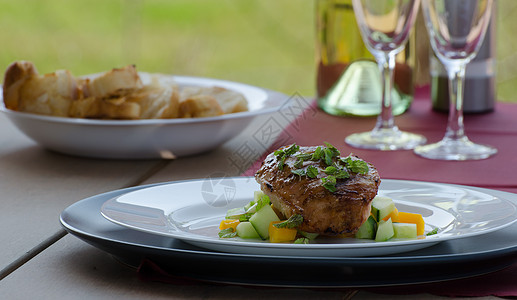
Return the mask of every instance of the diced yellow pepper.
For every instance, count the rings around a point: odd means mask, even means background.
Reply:
[[[392,220],[392,222],[399,222],[398,219],[399,212],[397,208],[396,208],[392,211],[386,216],[381,220],[386,221],[391,218]]]
[[[275,222],[271,222],[269,226],[269,239],[271,243],[289,242],[295,240],[297,232],[297,229],[293,228],[278,228],[272,225],[279,222],[280,224],[280,220]]]
[[[404,223],[413,223],[417,225],[417,235],[419,236],[424,234],[425,227],[425,223],[423,218],[421,214],[404,212],[398,212],[397,222]]]
[[[235,231],[237,226],[240,222],[239,220],[235,219],[223,219],[220,224],[219,229],[222,230],[232,227],[234,230]]]

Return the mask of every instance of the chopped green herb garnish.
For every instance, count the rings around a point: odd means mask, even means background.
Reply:
[[[369,170],[367,163],[363,161],[359,160],[356,160],[352,162],[350,166],[350,170],[353,172],[361,174],[367,174]]]
[[[339,157],[340,153],[339,150],[332,145],[326,142],[325,143],[327,147],[323,149],[324,155],[324,160],[327,165],[332,165],[333,159],[335,157]]]
[[[318,172],[317,168],[311,165],[307,167],[306,171],[306,175],[310,178],[317,178]]]
[[[294,241],[294,244],[309,244],[310,240],[308,238],[302,237],[303,238],[299,238]]]
[[[429,236],[434,235],[438,233],[438,228],[434,228],[434,229],[426,234],[426,236]]]
[[[336,178],[337,179],[345,179],[350,178],[350,175],[346,169],[340,169],[334,174],[333,174]]]
[[[274,154],[277,158],[279,162],[278,163],[278,168],[282,171],[285,164],[285,160],[288,156],[292,155],[298,151],[300,147],[298,145],[294,144],[292,145],[286,149],[281,149],[274,151]]]
[[[235,229],[231,227],[224,229],[219,232],[218,234],[220,238],[231,238],[236,237],[237,233],[233,230]]]
[[[303,167],[303,163],[304,161],[299,159],[299,160],[296,161],[293,166],[296,168],[301,168]]]
[[[318,146],[315,151],[312,155],[311,160],[315,161],[320,160],[323,154],[322,152],[322,148],[319,146]]]
[[[323,155],[322,155],[325,161],[325,162],[328,166],[332,165],[332,159],[335,157],[339,157],[341,154],[337,148],[326,142],[325,141],[325,145],[328,147],[323,148]]]
[[[336,177],[329,175],[329,176],[322,178],[323,186],[324,187],[329,191],[331,192],[335,192],[336,190]]]
[[[328,165],[332,165],[332,160],[334,156],[333,152],[329,149],[328,148],[324,148],[323,153],[324,151],[324,160],[327,166]]]
[[[255,213],[246,213],[244,214],[239,217],[239,221],[242,222],[244,222],[249,221],[250,217]]]
[[[306,176],[313,179],[318,178],[319,170],[316,166],[310,165],[304,170],[304,162],[310,159],[315,162],[320,161],[320,165],[325,166],[322,172],[329,176],[322,178],[323,185],[329,192],[336,192],[336,179],[346,179],[350,178],[350,173],[367,174],[369,170],[368,165],[365,161],[358,159],[354,159],[350,156],[344,158],[340,158],[340,152],[336,147],[326,141],[324,146],[317,146],[313,153],[299,153],[295,155],[300,149],[300,146],[293,144],[287,148],[281,149],[274,152],[278,160],[278,168],[282,171],[285,165],[285,161],[290,155],[294,155],[297,159],[294,163],[292,173],[301,177]]]
[[[340,151],[334,146],[331,144],[327,142],[325,142],[325,144],[329,150],[333,152],[333,156],[338,156],[340,155]]]
[[[262,197],[257,201],[256,211],[258,211],[263,207],[270,204],[270,200],[269,196],[265,195],[260,196]]]
[[[303,169],[294,169],[296,170],[291,170],[291,174],[292,173],[301,177],[302,176],[306,175],[306,171]]]
[[[288,148],[285,151],[285,155],[288,156],[292,155],[298,151],[300,147],[298,145],[294,144],[292,145]]]
[[[281,149],[277,149],[279,150],[275,150],[274,153],[275,156],[283,156],[285,153],[285,151]]]
[[[310,160],[312,158],[312,154],[308,153],[300,153],[302,154],[297,154],[296,156],[299,160],[304,161]]]
[[[278,168],[281,170],[283,170],[284,164],[285,166],[285,161],[286,157],[284,156],[280,156],[278,159],[279,163],[278,161]]]
[[[347,165],[347,169],[348,169],[352,172],[362,174],[367,174],[369,169],[368,165],[365,161],[361,160],[354,160],[350,157],[348,157],[340,160]]]
[[[288,220],[278,223],[273,224],[274,227],[279,228],[294,228],[299,226],[303,221],[303,216],[299,214],[293,214]]]
[[[327,167],[324,171],[326,174],[330,175],[335,174],[338,170],[337,168],[333,166],[331,166]]]

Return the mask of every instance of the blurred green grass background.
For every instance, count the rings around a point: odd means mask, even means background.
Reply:
[[[12,0],[0,0],[0,69],[4,71],[8,64],[16,60],[28,60],[34,62],[40,73],[52,72],[57,69],[66,68],[76,75],[95,73],[134,63],[138,70],[145,71],[218,78],[242,82],[289,93],[297,91],[303,94],[312,94],[314,90],[314,47],[313,2],[303,0],[277,0],[271,1],[243,0]]]
[[[296,92],[312,96],[315,92],[315,45],[314,0],[96,0],[0,0],[0,70],[4,70],[12,61],[27,60],[34,62],[41,74],[51,72],[57,69],[69,69],[76,75],[95,73],[134,63],[142,71],[217,78],[242,82],[291,94]],[[517,40],[513,38],[517,23],[517,0],[499,0],[498,29],[498,98],[503,101],[517,101],[515,94],[517,87]]]

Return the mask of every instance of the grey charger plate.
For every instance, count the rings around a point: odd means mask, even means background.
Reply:
[[[497,271],[517,262],[517,223],[500,230],[483,235],[455,240],[445,241],[425,249],[393,255],[368,257],[314,257],[282,256],[229,253],[219,252],[196,247],[173,238],[133,230],[110,222],[101,215],[100,210],[104,202],[119,195],[140,189],[160,185],[154,184],[123,189],[105,193],[84,199],[66,208],[60,215],[60,221],[65,230],[88,243],[111,254],[117,259],[135,267],[139,265],[143,259],[149,259],[174,276],[179,276],[208,282],[285,287],[339,288],[344,287],[374,287],[435,282],[470,277]],[[492,194],[508,195],[508,193],[490,190]],[[279,272],[274,270],[284,270],[287,272]]]

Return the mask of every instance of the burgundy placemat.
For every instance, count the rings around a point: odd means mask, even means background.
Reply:
[[[313,100],[311,105],[281,133],[268,151],[264,155],[273,151],[280,146],[295,143],[302,145],[320,145],[325,142],[329,142],[339,149],[343,155],[353,153],[376,166],[382,178],[389,179],[398,179],[450,183],[490,188],[513,192],[517,192],[517,173],[514,169],[517,165],[517,104],[507,103],[497,103],[495,111],[491,113],[474,115],[465,115],[465,130],[469,138],[474,142],[488,144],[494,146],[498,149],[498,153],[489,159],[474,161],[439,161],[424,159],[414,154],[411,150],[389,151],[366,150],[353,148],[344,143],[344,138],[349,134],[370,130],[374,127],[376,118],[343,117],[331,116],[318,109]],[[403,130],[423,134],[431,142],[439,141],[444,135],[448,116],[444,113],[432,111],[430,102],[428,86],[417,89],[414,101],[409,111],[402,115],[395,118],[395,123]],[[261,156],[243,175],[252,176],[258,168],[264,156]]]

